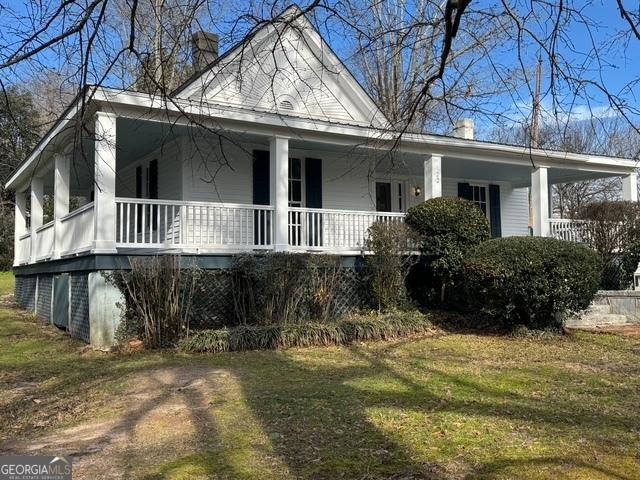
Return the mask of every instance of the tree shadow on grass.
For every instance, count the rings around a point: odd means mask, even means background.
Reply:
[[[131,439],[146,434],[152,437],[155,433],[143,431],[147,416],[171,403],[171,397],[180,396],[190,418],[192,445],[183,452],[171,450],[171,442],[158,438],[127,448],[119,461],[126,476],[138,475],[139,469],[133,467],[140,458],[150,458],[155,465],[145,478],[162,478],[185,472],[209,478],[268,478],[269,464],[259,474],[242,464],[247,457],[230,443],[221,444],[222,420],[210,403],[225,397],[208,375],[213,365],[232,373],[240,391],[239,399],[258,423],[267,443],[243,445],[255,456],[273,456],[285,466],[278,473],[295,478],[356,478],[435,479],[493,477],[541,468],[587,471],[625,480],[634,477],[598,463],[565,455],[536,455],[523,450],[523,458],[513,458],[499,451],[484,461],[446,444],[448,440],[423,434],[428,425],[420,425],[421,437],[397,422],[406,415],[455,415],[484,422],[496,420],[543,429],[547,437],[573,430],[592,443],[604,442],[610,430],[631,440],[630,430],[639,429],[635,411],[602,410],[568,396],[534,398],[504,384],[497,386],[486,378],[474,378],[474,369],[441,368],[428,350],[397,352],[407,342],[397,342],[383,346],[274,352],[256,352],[209,357],[195,356],[183,358],[154,354],[124,361],[117,357],[78,359],[77,353],[60,357],[52,356],[45,368],[60,379],[44,384],[37,394],[45,399],[40,409],[54,406],[46,397],[62,390],[66,398],[99,388],[101,383],[146,372],[148,396],[137,399],[135,405],[104,432],[107,447],[111,438]],[[520,375],[543,385],[549,374],[534,365],[504,368],[505,375],[515,368]],[[37,358],[39,345],[25,346],[20,370],[36,369],[43,359]],[[178,385],[204,379],[206,388],[189,388],[167,395],[167,384]],[[608,383],[609,395],[622,396],[629,393],[628,387]],[[153,377],[154,369],[165,367],[174,374],[165,382]],[[445,359],[452,366],[472,359],[456,352]],[[580,372],[574,372],[576,382],[588,383],[594,379]],[[434,448],[448,450],[437,454],[423,453],[432,439]],[[244,413],[237,413],[230,421],[241,420]],[[480,438],[475,445],[486,446]],[[439,352],[439,362],[443,361],[443,352]],[[195,369],[186,375],[185,368]],[[497,367],[495,375],[504,373]]]
[[[451,414],[490,423],[495,420],[542,429],[548,440],[563,429],[577,430],[592,442],[601,442],[611,428],[628,435],[630,425],[637,425],[636,414],[631,411],[625,413],[595,410],[587,406],[577,405],[575,400],[559,398],[535,399],[505,387],[499,388],[474,380],[471,374],[451,374],[430,366],[427,358],[422,359],[422,373],[400,371],[391,352],[397,345],[384,349],[349,348],[345,365],[323,364],[311,355],[286,352],[273,354],[270,366],[275,375],[265,370],[263,378],[255,378],[255,373],[243,378],[244,395],[252,410],[270,436],[280,457],[286,461],[295,478],[375,478],[459,478],[490,477],[515,469],[537,469],[541,465],[579,469],[589,468],[615,478],[626,479],[625,475],[603,466],[568,457],[541,457],[523,449],[523,459],[510,460],[498,452],[495,460],[483,462],[460,451],[450,455],[449,460],[428,461],[422,444],[412,444],[411,433],[394,424],[396,413],[385,418],[384,411],[395,410],[400,417],[416,413],[420,415]],[[434,444],[447,443],[442,438],[434,438]],[[454,394],[446,394],[441,387],[450,388]]]

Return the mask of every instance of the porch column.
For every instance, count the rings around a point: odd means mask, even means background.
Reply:
[[[54,177],[54,243],[53,258],[61,258],[63,240],[65,235],[64,226],[60,219],[69,213],[69,201],[70,195],[69,191],[70,171],[70,161],[69,156],[58,154],[55,156]]]
[[[43,182],[43,178],[39,177],[34,177],[31,181],[30,223],[31,239],[31,248],[30,263],[36,263],[36,255],[37,235],[36,230],[43,225],[43,199],[44,193]]]
[[[270,189],[271,203],[274,207],[274,251],[285,251],[289,249],[288,230],[289,219],[288,218],[288,193],[289,171],[288,150],[288,138],[282,137],[275,137],[270,140],[270,177],[271,185]]]
[[[636,202],[638,201],[637,175],[634,171],[634,173],[629,174],[622,177],[622,192],[623,200],[627,201]]]
[[[549,236],[550,232],[549,219],[549,201],[548,176],[548,172],[546,167],[540,167],[534,169],[531,175],[531,195],[533,227],[533,232],[534,236],[540,236],[544,237]]]
[[[95,132],[94,215],[94,227],[95,237],[93,249],[95,253],[116,253],[116,211],[115,200],[116,178],[116,114],[98,111],[95,115]]]
[[[424,161],[424,197],[425,201],[434,198],[441,197],[442,195],[441,160],[441,156],[437,155],[432,155]]]
[[[14,231],[14,266],[18,265],[19,238],[26,233],[26,223],[27,213],[26,209],[27,205],[27,192],[16,192],[15,197]]]

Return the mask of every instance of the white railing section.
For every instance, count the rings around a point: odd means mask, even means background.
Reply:
[[[31,251],[31,233],[29,232],[18,238],[15,254],[15,263],[18,265],[29,263],[30,259]]]
[[[51,221],[46,224],[39,227],[35,230],[35,241],[31,248],[35,248],[35,256],[36,260],[48,259],[52,256],[54,239],[54,221]]]
[[[588,221],[583,220],[561,219],[550,219],[550,236],[558,239],[581,243],[587,243],[589,234]]]
[[[375,222],[394,223],[404,223],[404,213],[317,209],[289,207],[289,243],[292,248],[296,249],[330,251],[340,251],[359,252],[364,250],[369,227]]]
[[[91,202],[71,212],[60,219],[60,227],[63,231],[56,236],[61,245],[56,245],[56,251],[63,255],[71,255],[86,251],[91,249],[94,241],[94,204]]]
[[[122,247],[188,247],[200,249],[262,249],[271,248],[273,241],[273,207],[260,205],[231,204],[122,198],[116,198],[116,244]]]

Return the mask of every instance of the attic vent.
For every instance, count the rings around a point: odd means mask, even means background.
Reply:
[[[282,100],[279,105],[279,108],[282,110],[288,110],[292,111],[294,108],[293,109],[293,104],[291,101],[287,100]]]

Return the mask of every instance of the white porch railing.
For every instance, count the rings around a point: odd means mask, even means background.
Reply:
[[[60,224],[63,231],[56,237],[60,241],[60,245],[56,245],[56,249],[62,256],[80,253],[91,249],[94,241],[94,204],[91,202],[73,211],[60,219]]]
[[[51,257],[53,253],[54,233],[54,221],[51,221],[46,224],[39,227],[35,230],[35,245],[32,244],[32,248],[34,248],[36,261],[47,259]]]
[[[134,247],[141,248],[150,247],[183,248],[187,247],[205,250],[224,249],[262,249],[271,248],[273,237],[273,207],[258,205],[232,204],[116,198],[116,244],[121,247]]]
[[[274,249],[275,212],[273,206],[120,198],[115,201],[116,219],[116,244],[118,248],[156,249],[172,249],[195,253],[231,252]],[[375,222],[404,223],[404,213],[316,209],[291,207],[288,211],[288,244],[292,251],[313,251],[346,254],[358,254],[364,250],[369,227]],[[90,203],[61,218],[58,224],[50,222],[18,238],[16,245],[15,261],[17,265],[28,263],[34,256],[37,261],[52,258],[54,251],[54,229],[61,228],[55,235],[55,252],[62,256],[90,251],[94,242],[94,204]],[[550,219],[550,236],[569,241],[586,243],[589,235],[588,223],[580,220]]]
[[[560,219],[550,219],[550,236],[558,239],[581,243],[587,243],[589,233],[588,228],[588,222],[584,220]]]
[[[15,264],[18,265],[29,263],[31,254],[31,233],[29,232],[18,238],[18,241],[16,246],[16,250],[14,255],[15,259]]]
[[[317,209],[289,207],[289,244],[293,249],[304,250],[312,250],[334,252],[351,252],[356,253],[363,250],[369,227],[375,222],[400,223],[404,221],[404,213]]]

